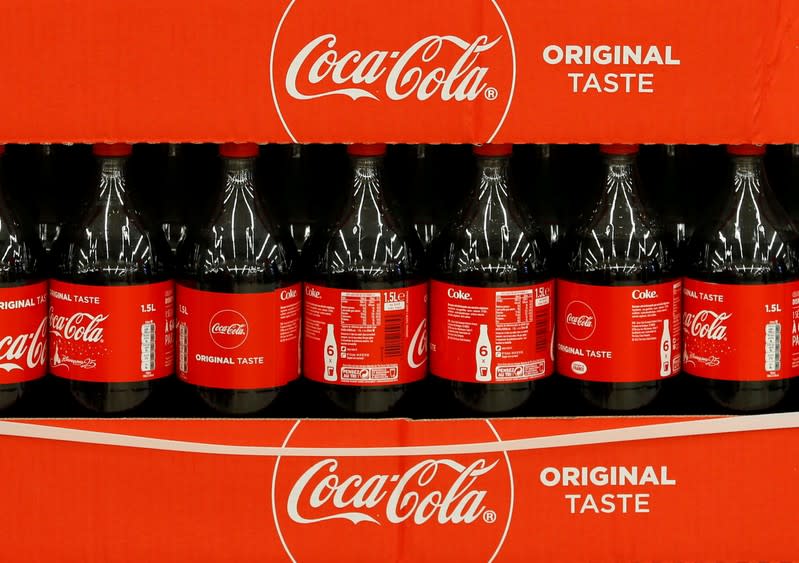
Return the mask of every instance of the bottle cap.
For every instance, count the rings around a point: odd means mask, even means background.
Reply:
[[[376,143],[374,144],[354,144],[348,145],[347,150],[348,154],[354,156],[383,156],[386,152],[386,143]]]
[[[741,145],[727,145],[727,152],[732,155],[751,156],[764,155],[766,151],[765,145],[750,145],[743,144]]]
[[[639,149],[639,144],[601,144],[600,149],[601,153],[605,154],[618,155],[625,155],[634,154],[638,153]]]
[[[485,144],[483,145],[475,145],[473,148],[473,153],[478,156],[494,157],[499,156],[509,156],[512,154],[513,146],[512,144]]]
[[[233,158],[246,158],[257,157],[259,153],[259,146],[255,143],[224,143],[219,146],[219,154],[224,157]]]
[[[93,153],[98,156],[113,157],[118,157],[129,156],[132,152],[132,145],[127,143],[97,143],[93,145]]]

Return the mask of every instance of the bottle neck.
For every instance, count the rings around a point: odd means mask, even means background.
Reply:
[[[125,169],[126,162],[126,158],[122,157],[99,157],[99,180],[95,200],[95,205],[106,209],[111,208],[125,206],[127,199],[127,193]]]
[[[242,198],[249,200],[255,199],[254,164],[254,158],[223,158],[223,179],[222,206],[225,207],[235,206],[240,203]]]
[[[641,207],[640,199],[637,160],[634,155],[604,155],[604,174],[602,190],[602,200],[601,209],[606,204],[614,207],[620,204]]]
[[[351,157],[352,163],[352,179],[349,192],[350,200],[360,207],[374,205],[380,207],[383,203],[383,159],[379,157]]]
[[[766,176],[763,158],[759,156],[734,156],[732,160],[732,184],[733,192],[727,207],[735,209],[737,214],[749,209],[759,218],[761,203],[774,197]]]
[[[479,203],[483,206],[494,203],[501,203],[503,208],[506,208],[506,204],[509,198],[510,164],[509,158],[505,157],[487,157],[478,159],[478,181],[476,189],[476,196]]]

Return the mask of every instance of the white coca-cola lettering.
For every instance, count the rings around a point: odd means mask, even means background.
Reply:
[[[244,336],[246,333],[246,325],[244,324],[237,323],[226,325],[218,323],[214,323],[211,328],[211,334],[227,335]]]
[[[8,372],[26,369],[33,369],[44,365],[46,361],[47,318],[43,317],[35,332],[15,335],[6,335],[0,339],[0,368]],[[20,362],[24,358],[24,367]]]
[[[317,289],[310,287],[305,286],[305,295],[309,297],[316,298],[321,298],[321,293]]]
[[[566,319],[566,323],[577,326],[589,328],[593,326],[594,321],[593,316],[587,315],[575,315],[571,313],[568,313]]]
[[[652,290],[634,290],[632,293],[632,298],[636,300],[657,298],[658,296],[656,291]]]
[[[501,40],[502,36],[491,41],[487,35],[480,35],[471,42],[454,35],[431,35],[420,39],[404,50],[376,50],[365,53],[359,50],[352,50],[342,54],[335,49],[338,38],[335,34],[325,34],[311,40],[295,56],[286,73],[285,84],[288,95],[300,101],[342,94],[354,100],[362,98],[380,99],[372,92],[359,85],[372,85],[385,76],[384,92],[388,99],[396,101],[413,96],[422,102],[436,95],[443,101],[474,101],[487,87],[485,79],[489,68],[476,65],[480,54],[490,50]],[[453,46],[461,52],[459,58],[449,67],[435,65],[434,61],[447,46]],[[327,80],[331,85],[318,93],[301,92],[297,82],[301,74],[308,83],[315,85]]]
[[[472,297],[470,293],[462,290],[456,290],[452,288],[448,288],[447,293],[448,297],[460,300],[471,301]]]
[[[368,476],[357,474],[342,476],[336,474],[340,463],[335,459],[329,458],[317,462],[301,475],[290,491],[287,502],[287,513],[295,523],[308,524],[340,519],[354,523],[369,522],[380,525],[382,520],[396,525],[408,521],[420,525],[432,520],[440,524],[469,524],[476,521],[485,512],[484,500],[488,491],[475,489],[475,481],[498,465],[496,461],[490,464],[484,459],[480,459],[467,466],[449,459],[428,459],[419,462],[400,475],[379,474]],[[454,472],[448,487],[425,490],[439,475],[443,468]],[[321,515],[313,515],[312,511],[320,511]]]
[[[100,342],[103,339],[104,329],[101,325],[110,316],[101,314],[93,315],[88,313],[80,312],[75,313],[70,316],[62,316],[54,314],[54,308],[50,307],[50,332],[62,338],[70,340],[94,343]]]
[[[284,301],[293,299],[297,297],[297,292],[294,288],[286,290],[282,290],[280,293],[280,299]]]
[[[420,323],[411,340],[407,355],[407,360],[410,367],[415,369],[422,366],[425,362],[427,358],[427,320],[423,319]]]
[[[684,313],[683,323],[685,328],[692,336],[714,340],[722,340],[726,337],[727,327],[724,322],[733,316],[731,313],[719,313],[706,309],[695,313]]]

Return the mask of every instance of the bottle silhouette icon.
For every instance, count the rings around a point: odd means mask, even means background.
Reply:
[[[672,373],[672,364],[671,360],[672,350],[672,341],[670,333],[669,324],[669,320],[663,320],[663,332],[661,338],[661,344],[660,348],[661,352],[661,362],[660,373],[661,377],[669,377]]]
[[[475,355],[476,361],[476,372],[475,379],[480,382],[487,382],[491,381],[491,369],[492,351],[491,344],[488,333],[488,324],[481,324],[479,336],[476,345]]]
[[[324,348],[324,354],[325,370],[324,379],[327,381],[333,382],[337,381],[337,359],[338,361],[337,345],[334,333],[334,324],[327,324],[327,333]]]

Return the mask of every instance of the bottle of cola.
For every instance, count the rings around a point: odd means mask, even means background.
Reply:
[[[681,342],[681,282],[674,271],[673,250],[661,224],[645,210],[640,197],[636,157],[639,147],[632,145],[602,145],[603,160],[602,193],[594,209],[583,224],[576,227],[565,242],[565,264],[557,285],[558,304],[557,319],[557,369],[559,373],[573,379],[580,393],[591,405],[608,410],[630,410],[642,408],[656,398],[666,378],[679,373]]]
[[[387,203],[383,165],[386,148],[384,144],[348,146],[351,163],[347,200],[338,218],[311,235],[303,254],[306,267],[306,276],[303,324],[304,338],[303,370],[305,377],[318,384],[337,407],[353,414],[374,415],[387,413],[394,409],[412,386],[426,376],[427,358],[427,313],[428,285],[424,265],[424,249],[412,226]]]
[[[221,413],[232,415],[250,414],[266,408],[290,382],[299,377],[300,349],[301,288],[296,270],[296,252],[291,241],[284,242],[257,194],[254,175],[258,146],[252,143],[239,144],[227,143],[218,148],[223,162],[222,182],[216,197],[217,202],[211,218],[200,228],[192,228],[180,249],[177,290],[178,374],[181,379],[194,387],[204,402]]]
[[[785,397],[792,379],[799,374],[799,347],[796,343],[797,323],[799,316],[799,264],[796,259],[799,235],[768,184],[763,163],[764,147],[749,145],[728,146],[731,163],[731,182],[722,212],[698,231],[689,248],[689,267],[684,288],[684,368],[687,373],[698,378],[713,401],[722,407],[737,411],[752,411],[768,409],[776,405]]]
[[[93,196],[82,219],[62,233],[53,250],[55,265],[50,285],[50,373],[69,381],[72,396],[86,408],[103,413],[121,412],[137,407],[150,396],[156,381],[173,373],[174,347],[174,284],[170,270],[164,260],[170,253],[160,230],[150,230],[129,197],[126,164],[132,148],[127,144],[96,144],[93,149],[98,162],[98,171]]]
[[[477,159],[477,179],[459,216],[434,243],[431,255],[431,308],[430,350],[431,374],[441,379],[449,395],[471,410],[486,413],[511,411],[523,405],[531,396],[539,380],[553,373],[554,367],[554,278],[550,253],[550,232],[533,220],[522,201],[513,191],[510,170],[511,145],[484,145],[473,148]]]
[[[0,410],[10,407],[20,399],[34,381],[44,376],[47,368],[47,281],[43,268],[41,249],[31,225],[21,223],[27,217],[18,215],[4,185],[0,189],[0,300]],[[5,147],[0,144],[0,156],[5,152]]]

